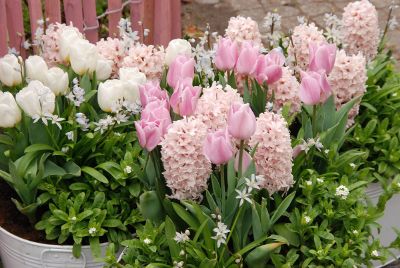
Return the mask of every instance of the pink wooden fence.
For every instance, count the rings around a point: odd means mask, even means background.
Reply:
[[[129,8],[130,12],[132,27],[136,30],[140,30],[139,20],[143,23],[143,28],[150,29],[150,34],[146,39],[146,43],[167,45],[169,40],[181,37],[181,0],[108,0],[108,8],[106,14],[96,14],[96,0],[27,0],[29,10],[30,30],[33,39],[38,25],[38,20],[46,18],[48,19],[47,23],[64,22],[68,24],[72,22],[74,26],[84,33],[89,41],[94,42],[98,41],[99,37],[99,17],[108,16],[108,24],[109,36],[116,37],[118,34],[118,23],[121,17],[123,8]],[[0,0],[0,56],[6,54],[9,48],[15,48],[22,56],[26,56],[26,52],[23,45],[25,40],[25,32],[23,22],[22,4],[20,0]],[[62,22],[63,13],[65,20]]]

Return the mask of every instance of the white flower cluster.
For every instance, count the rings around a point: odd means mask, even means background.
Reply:
[[[263,26],[267,29],[267,32],[265,36],[263,36],[266,40],[270,47],[275,47],[279,45],[279,41],[283,36],[283,34],[281,30],[281,16],[277,13],[268,12],[266,16],[264,18],[264,22]]]
[[[79,125],[82,131],[87,131],[89,128],[89,119],[87,118],[85,114],[81,113],[76,113],[75,118],[76,116],[76,121]]]
[[[343,40],[342,27],[341,19],[340,19],[335,15],[331,13],[328,13],[324,15],[325,27],[325,35],[328,41],[330,41],[336,44],[337,45],[341,45]]]
[[[33,122],[35,123],[39,121],[40,119],[47,127],[49,121],[53,124],[54,124],[61,130],[62,128],[60,122],[64,121],[66,119],[58,117],[58,115],[56,115],[49,113],[44,113],[42,116],[38,115],[37,114],[32,116]]]
[[[178,243],[182,243],[182,244],[190,240],[189,234],[190,236],[190,232],[189,230],[185,230],[185,232],[176,232],[176,237],[175,235],[174,240]]]
[[[250,178],[245,178],[245,182],[246,186],[241,190],[235,189],[237,193],[236,199],[240,199],[239,206],[242,206],[246,200],[249,204],[252,204],[252,200],[250,199],[251,195],[251,192],[255,189],[260,189],[260,184],[264,179],[265,178],[261,175],[257,176],[253,173]]]
[[[350,192],[348,188],[346,186],[342,185],[341,185],[336,188],[336,193],[334,194],[344,200],[347,199],[348,196]]]
[[[218,217],[217,227],[213,229],[215,236],[212,237],[212,239],[216,240],[218,249],[221,245],[226,243],[227,236],[226,236],[230,231],[227,227],[221,220],[221,218],[219,214]]]
[[[315,146],[320,152],[322,148],[324,148],[323,144],[320,141],[318,137],[316,140],[312,138],[311,138],[306,141],[303,138],[302,142],[299,146],[301,150],[305,152],[307,154],[310,149]]]
[[[77,78],[74,78],[73,81],[73,90],[65,97],[68,99],[72,102],[73,102],[76,107],[79,107],[85,100],[84,96],[85,94],[85,90],[79,86],[79,82]]]
[[[127,52],[131,46],[137,41],[140,39],[137,31],[132,31],[131,22],[127,19],[121,18],[118,25],[119,33],[120,36],[124,44],[124,47]]]
[[[193,55],[196,59],[195,64],[195,68],[197,72],[202,73],[209,79],[214,80],[215,75],[214,72],[213,67],[213,63],[215,55],[215,46],[212,50],[207,47],[209,44],[209,39],[210,35],[209,31],[205,31],[204,35],[203,36],[199,38],[199,43],[195,46],[197,47],[192,48]],[[212,33],[212,37],[216,35],[216,33]]]

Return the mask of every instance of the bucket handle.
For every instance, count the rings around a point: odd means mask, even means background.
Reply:
[[[67,253],[71,254],[72,253],[71,250],[63,249],[46,249],[41,252],[41,261],[42,267],[46,268],[47,266],[45,262],[44,257],[45,253],[49,252],[54,253]],[[86,257],[84,253],[82,251],[81,256],[83,260],[82,268],[85,268],[86,266]]]

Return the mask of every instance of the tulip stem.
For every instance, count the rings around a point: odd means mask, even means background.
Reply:
[[[317,136],[316,121],[317,121],[316,119],[317,109],[317,105],[313,105],[312,123],[313,137],[316,137]]]
[[[240,142],[239,157],[239,161],[238,174],[238,178],[239,180],[242,176],[242,172],[243,172],[242,168],[243,162],[244,144],[244,140],[241,140]]]
[[[223,165],[221,165],[220,168],[221,181],[222,197],[221,204],[222,202],[222,206],[223,212],[225,209],[226,192],[225,187],[225,171],[224,173],[225,166]]]

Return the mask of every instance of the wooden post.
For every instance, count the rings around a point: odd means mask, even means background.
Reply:
[[[171,12],[172,16],[172,28],[171,37],[172,39],[181,38],[182,29],[181,28],[181,0],[171,0],[172,2],[172,8]]]
[[[0,0],[0,57],[4,56],[8,52],[7,37],[7,26],[6,7],[6,0]]]
[[[138,31],[138,35],[143,41],[142,37],[143,39],[142,33],[143,25],[140,25],[139,26],[139,21],[143,24],[144,14],[144,8],[143,1],[147,1],[145,0],[141,1],[143,2],[138,1],[136,2],[132,2],[130,8],[131,24],[133,31]]]
[[[89,29],[85,30],[85,35],[88,40],[93,43],[97,42],[98,40],[98,33],[99,23],[97,19],[96,10],[96,1],[94,0],[84,0],[83,3],[84,18],[85,26]]]
[[[144,22],[143,20],[144,28],[146,28],[150,30],[150,31],[149,35],[145,38],[145,43],[148,44],[153,44],[154,42],[154,0],[145,0],[144,3]]]
[[[45,18],[44,20],[42,12],[41,1],[39,0],[28,0],[29,15],[30,19],[31,31],[31,39],[34,40],[35,40],[36,36],[36,31],[38,27],[40,27],[44,28]],[[38,22],[40,20],[42,20],[43,24],[40,26]]]
[[[21,56],[25,58],[26,54],[25,49],[23,49],[23,44],[25,40],[25,34],[24,30],[23,21],[22,9],[21,0],[7,0],[6,3],[7,23],[8,33],[10,44],[9,42],[9,47],[14,48],[19,51]]]
[[[45,12],[46,18],[50,19],[49,20],[49,23],[61,22],[61,15],[60,0],[46,0],[45,3]]]
[[[82,4],[81,0],[64,0],[64,8],[66,24],[69,25],[71,21],[72,22],[74,26],[80,30],[83,34],[83,19]],[[83,0],[86,1],[88,0]]]
[[[108,17],[109,36],[114,38],[119,36],[119,32],[118,25],[121,18],[122,12],[120,11],[118,12],[114,12],[109,14]],[[121,0],[108,0],[108,9],[106,10],[111,11],[121,9],[122,5],[122,4]]]
[[[172,22],[171,9],[171,0],[155,0],[154,13],[154,44],[166,46],[171,39],[171,31],[172,27],[171,22]]]

